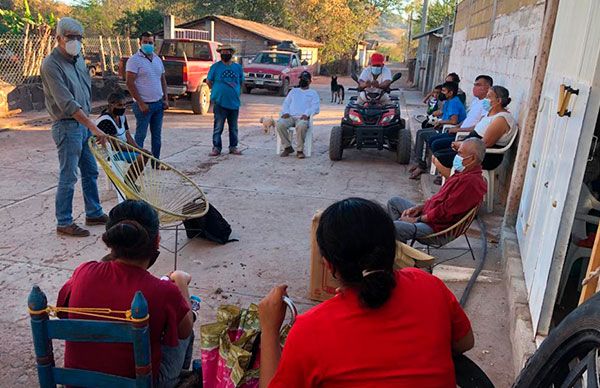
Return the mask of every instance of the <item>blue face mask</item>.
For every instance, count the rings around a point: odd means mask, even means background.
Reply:
[[[144,54],[149,55],[153,53],[154,51],[154,45],[151,43],[146,43],[141,45],[141,50]]]
[[[380,75],[382,72],[382,67],[379,67],[373,66],[371,69],[372,74],[375,75]]]
[[[482,107],[484,111],[489,112],[491,109],[491,103],[490,99],[486,98],[482,100]]]
[[[465,167],[463,164],[463,157],[457,154],[454,159],[453,162],[453,167],[457,172],[461,172],[463,171]]]

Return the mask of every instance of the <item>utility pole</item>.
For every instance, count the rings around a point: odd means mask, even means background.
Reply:
[[[407,43],[405,51],[405,63],[408,63],[408,61],[410,53],[410,49],[412,37],[412,27],[413,11],[411,10],[409,18],[408,23]]]
[[[424,49],[423,38],[419,38],[419,44],[417,54],[417,59],[415,67],[415,84],[419,84],[420,80],[421,68],[423,65],[423,57],[425,56]],[[428,4],[428,0],[423,0],[422,12],[421,23],[421,35],[425,32],[427,21]]]

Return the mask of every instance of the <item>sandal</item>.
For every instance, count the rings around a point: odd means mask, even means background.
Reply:
[[[409,177],[409,179],[418,180],[420,179],[421,174],[425,173],[425,171],[419,167],[415,168],[417,169],[414,169]]]

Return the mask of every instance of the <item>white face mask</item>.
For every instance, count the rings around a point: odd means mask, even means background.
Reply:
[[[81,47],[82,45],[80,41],[76,40],[71,40],[66,42],[65,46],[65,50],[69,55],[74,56],[78,55],[81,51]]]

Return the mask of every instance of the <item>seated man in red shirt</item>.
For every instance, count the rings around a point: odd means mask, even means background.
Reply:
[[[57,306],[85,308],[110,308],[114,310],[128,310],[136,291],[140,290],[148,302],[151,357],[154,386],[163,387],[174,386],[182,369],[189,368],[193,339],[192,327],[193,323],[188,286],[191,279],[190,275],[181,271],[172,272],[169,276],[170,280],[161,280],[146,270],[155,262],[158,255],[159,233],[159,221],[157,212],[143,201],[126,200],[112,209],[102,239],[111,250],[111,254],[101,262],[91,261],[80,265],[59,292]],[[136,375],[132,345],[121,343],[91,343],[66,341],[64,360],[65,367],[90,370],[132,378]],[[82,319],[98,319],[70,312],[67,318]]]
[[[433,196],[422,205],[417,206],[402,197],[394,197],[388,201],[388,212],[394,221],[396,232],[396,239],[400,241],[405,242],[441,231],[453,225],[472,209],[481,203],[487,190],[487,185],[482,176],[482,169],[481,164],[485,156],[486,146],[479,138],[469,138],[462,143],[454,160],[453,166],[455,173],[448,178],[438,193]]]
[[[299,316],[290,331],[282,353],[279,338],[279,331],[285,315],[285,306],[282,301],[287,286],[276,286],[259,305],[259,317],[261,329],[260,387],[300,388],[305,387],[456,387],[452,353],[462,353],[474,347],[474,338],[469,319],[450,290],[436,277],[416,268],[393,269],[396,249],[394,224],[381,205],[361,198],[347,198],[328,207],[321,216],[316,235],[318,247],[328,270],[343,284],[337,295]]]

